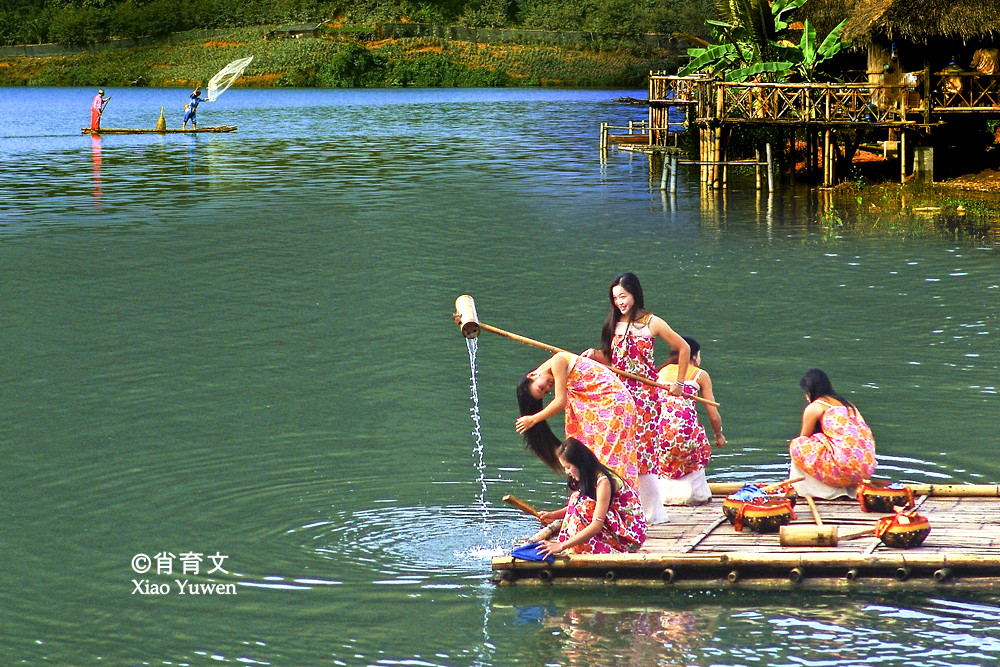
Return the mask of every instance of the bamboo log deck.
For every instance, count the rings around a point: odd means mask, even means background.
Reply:
[[[881,588],[906,589],[957,587],[1000,589],[1000,485],[910,485],[916,495],[916,511],[930,521],[931,531],[922,545],[909,549],[892,549],[872,535],[838,542],[837,546],[781,547],[778,533],[737,532],[722,513],[722,500],[741,485],[715,484],[711,503],[697,507],[667,507],[670,522],[650,527],[645,545],[635,554],[573,555],[556,559],[553,564],[515,560],[506,555],[491,560],[496,584],[596,583],[706,589],[729,587],[853,589]],[[872,527],[883,514],[864,512],[858,502],[846,500],[816,501],[824,526],[837,526],[842,535]],[[816,525],[805,502],[798,503],[792,525]]]
[[[222,133],[233,132],[239,129],[234,125],[221,125],[219,126],[211,126],[194,129],[166,129],[144,128],[102,128],[99,130],[93,130],[90,128],[81,128],[81,133],[86,135],[139,134],[178,134],[201,133]]]

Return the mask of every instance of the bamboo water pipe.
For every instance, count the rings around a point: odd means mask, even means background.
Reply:
[[[455,302],[456,312],[452,317],[459,325],[465,338],[474,338],[478,337],[480,330],[485,330],[522,343],[557,353],[568,351],[533,339],[509,332],[478,321],[478,316],[473,298],[468,295],[461,295]],[[623,377],[639,381],[649,385],[669,390],[669,385],[663,384],[651,379],[608,366],[609,370]],[[696,395],[685,395],[690,398],[701,403],[718,407],[719,403],[704,398]]]

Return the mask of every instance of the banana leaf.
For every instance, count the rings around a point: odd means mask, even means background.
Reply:
[[[765,74],[769,74],[778,75],[768,78],[774,80],[781,80],[792,69],[793,63],[785,61],[769,61],[771,62],[757,63],[749,67],[730,70],[724,75],[724,80],[730,82],[744,82],[752,79],[756,79]]]

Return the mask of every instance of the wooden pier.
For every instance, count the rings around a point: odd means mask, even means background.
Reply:
[[[1000,487],[989,485],[952,486],[910,485],[916,495],[916,511],[930,521],[931,530],[922,545],[909,549],[890,548],[873,536],[841,541],[835,546],[782,547],[777,533],[755,533],[745,527],[738,533],[721,511],[724,497],[743,485],[716,484],[712,501],[700,507],[667,507],[670,522],[651,527],[646,542],[637,554],[573,555],[559,558],[552,564],[524,561],[505,556],[492,559],[495,582],[502,585],[531,584],[594,583],[708,589],[729,587],[850,589],[962,587],[1000,589]],[[816,501],[824,526],[837,526],[842,534],[873,527],[882,514],[864,512],[858,502],[846,500]],[[791,525],[813,525],[813,517],[805,502],[798,502]]]
[[[651,146],[676,144],[676,121],[670,121],[671,111],[684,113],[686,130],[697,132],[702,184],[718,190],[726,187],[725,166],[732,161],[728,156],[729,134],[739,127],[768,127],[785,136],[783,149],[790,156],[782,162],[795,165],[799,141],[804,147],[801,157],[807,168],[817,173],[822,187],[832,187],[851,162],[860,142],[880,137],[898,147],[901,182],[915,175],[933,179],[933,150],[941,127],[968,119],[1000,119],[1000,74],[932,72],[930,68],[895,78],[897,82],[825,83],[799,83],[727,82],[701,75],[681,77],[651,71],[649,78],[648,116],[644,124]]]

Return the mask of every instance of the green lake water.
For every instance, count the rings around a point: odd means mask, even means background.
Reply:
[[[994,666],[1000,658],[997,594],[940,587],[923,593],[706,591],[602,586],[497,589],[490,581],[490,560],[536,526],[499,499],[510,492],[539,507],[554,507],[565,498],[565,484],[525,451],[514,431],[516,380],[546,353],[486,332],[477,340],[476,404],[472,403],[469,348],[449,318],[457,295],[473,294],[482,322],[571,350],[597,343],[611,277],[629,269],[641,278],[648,308],[701,343],[729,440],[708,465],[709,481],[778,480],[787,470],[787,441],[799,431],[802,373],[818,365],[862,411],[876,435],[880,478],[915,482],[1000,483],[997,428],[1000,343],[1000,258],[994,243],[972,239],[829,236],[816,224],[819,207],[808,191],[779,191],[768,202],[737,176],[725,198],[701,196],[694,172],[682,174],[676,197],[663,196],[645,157],[614,151],[600,158],[598,124],[642,119],[643,109],[611,101],[638,91],[478,90],[233,90],[199,110],[200,125],[237,124],[238,132],[226,135],[81,137],[94,90],[0,88],[0,663],[14,665],[620,665]],[[184,90],[116,90],[102,122],[107,127],[152,127],[163,105],[171,127],[179,127]],[[197,584],[222,586],[195,596]]]

